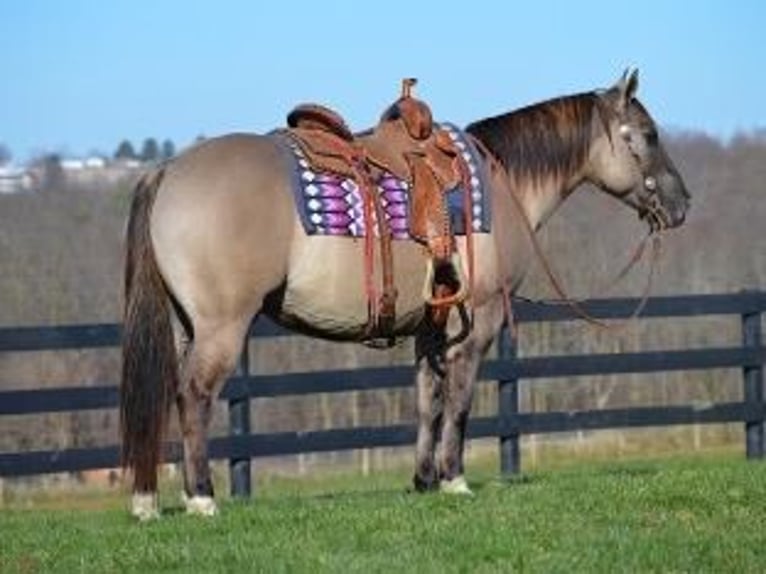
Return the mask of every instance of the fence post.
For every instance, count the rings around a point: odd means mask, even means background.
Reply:
[[[518,378],[514,373],[510,373],[507,377],[498,381],[498,409],[500,460],[500,470],[503,475],[516,474],[520,472],[520,438],[519,433],[509,431],[510,424],[515,415],[519,413],[519,403]],[[506,325],[501,329],[498,339],[498,359],[515,360],[517,356],[517,343],[510,327]]]
[[[764,388],[763,365],[743,366],[744,399],[746,406],[761,406],[764,399]],[[762,414],[758,420],[749,420],[745,422],[746,448],[746,455],[748,459],[763,458],[764,454],[764,420]],[[742,338],[744,347],[760,347],[762,343],[761,317],[760,312],[750,312],[742,315]]]
[[[233,457],[229,459],[230,479],[230,492],[233,497],[249,497],[251,493],[251,460],[247,458],[239,458]],[[234,437],[250,434],[250,401],[248,396],[229,400],[229,436]],[[237,375],[245,376],[250,373],[249,346],[250,336],[248,332],[237,370]]]

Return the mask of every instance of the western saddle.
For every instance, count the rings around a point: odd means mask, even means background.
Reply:
[[[391,237],[375,183],[384,172],[409,183],[409,226],[412,237],[426,247],[428,268],[424,297],[432,311],[431,319],[438,325],[445,323],[449,307],[464,300],[469,291],[457,255],[445,193],[462,184],[466,199],[470,202],[469,181],[470,176],[466,163],[448,133],[435,125],[428,104],[411,96],[416,79],[403,79],[401,97],[385,110],[376,126],[370,131],[354,134],[340,115],[319,104],[302,104],[292,110],[286,118],[289,131],[304,153],[307,160],[317,171],[328,171],[356,180],[362,193],[365,223],[365,271],[369,313],[368,336],[390,338],[395,318],[396,289],[394,285]],[[382,293],[378,299],[373,279],[374,265],[374,230],[376,223],[379,236],[382,272]],[[470,224],[465,231],[470,234]]]

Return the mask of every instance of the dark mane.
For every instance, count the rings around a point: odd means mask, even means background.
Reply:
[[[548,177],[565,176],[577,170],[586,160],[590,147],[594,114],[601,114],[599,97],[594,91],[554,99],[539,103],[505,114],[477,121],[467,126],[466,131],[481,141],[495,156],[512,175],[526,176],[537,180]]]

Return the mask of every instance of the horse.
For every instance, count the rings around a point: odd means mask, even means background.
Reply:
[[[136,184],[128,218],[125,255],[123,355],[120,410],[123,465],[133,474],[131,513],[141,520],[159,517],[157,472],[170,406],[177,405],[183,446],[183,495],[187,512],[207,516],[217,514],[207,452],[207,435],[212,402],[236,364],[251,321],[262,314],[298,332],[333,340],[364,341],[368,336],[369,303],[364,291],[364,242],[346,237],[307,234],[296,213],[288,155],[276,134],[232,134],[205,140],[146,173]],[[480,173],[486,179],[491,208],[489,231],[473,233],[471,255],[466,235],[455,239],[462,263],[472,257],[474,269],[469,299],[451,308],[445,322],[430,321],[421,286],[427,273],[420,244],[404,240],[392,241],[397,297],[392,336],[416,338],[417,430],[413,484],[418,491],[437,489],[452,493],[471,493],[464,476],[463,449],[473,390],[480,363],[506,318],[507,297],[518,289],[533,258],[533,235],[580,184],[589,182],[633,209],[653,229],[670,229],[683,223],[691,199],[685,184],[661,142],[655,122],[637,98],[638,72],[628,70],[609,88],[559,97],[469,124],[464,131],[481,151]]]

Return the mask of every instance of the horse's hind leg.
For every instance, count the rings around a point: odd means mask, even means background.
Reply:
[[[177,400],[184,450],[184,496],[187,512],[209,516],[217,513],[208,457],[208,430],[211,414],[212,402],[216,397],[226,378],[234,369],[242,349],[243,341],[249,322],[243,320],[222,324],[200,322],[194,324],[194,336],[185,351]]]

